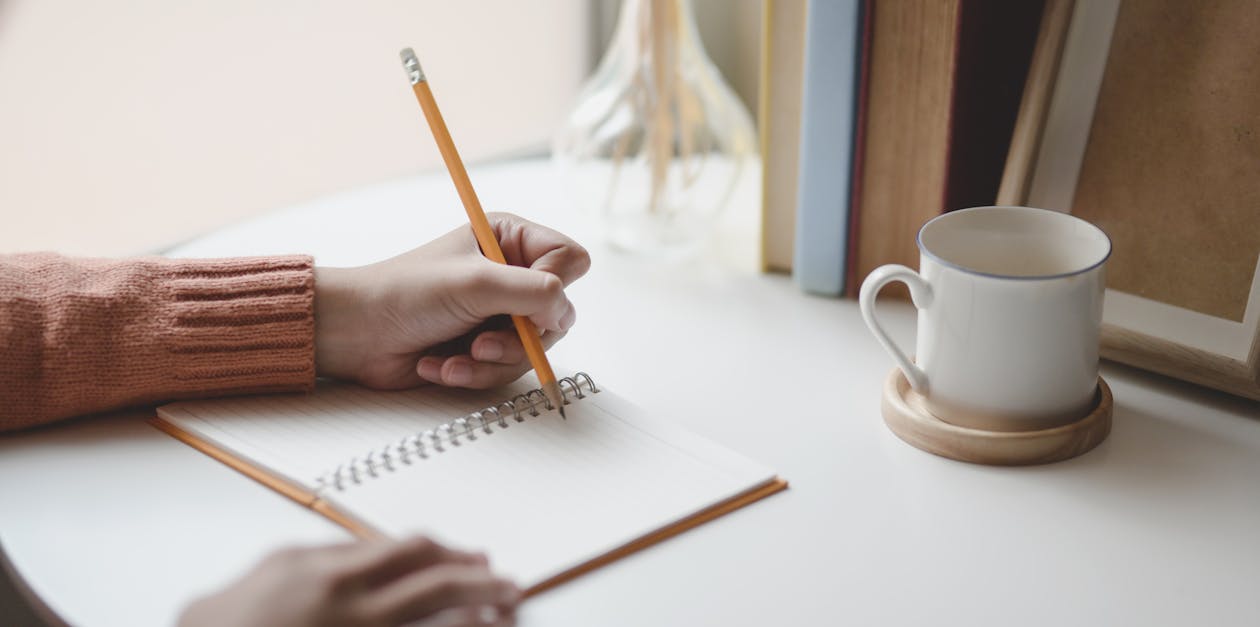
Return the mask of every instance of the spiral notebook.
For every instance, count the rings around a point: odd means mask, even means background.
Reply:
[[[497,569],[535,593],[784,489],[788,484],[765,467],[673,424],[665,415],[648,413],[598,385],[588,374],[579,373],[561,380],[568,419],[561,418],[530,377],[491,392],[429,388],[398,392],[371,391],[351,385],[320,382],[314,394],[249,397],[175,403],[159,408],[154,424],[171,435],[323,515],[362,537],[425,534],[457,547],[486,551]]]

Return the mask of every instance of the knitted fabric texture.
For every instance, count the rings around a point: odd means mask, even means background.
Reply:
[[[309,390],[314,384],[313,260],[305,256],[196,260],[146,258],[123,260],[69,258],[48,253],[0,255],[0,430],[18,429],[79,415],[173,399],[266,392]]]

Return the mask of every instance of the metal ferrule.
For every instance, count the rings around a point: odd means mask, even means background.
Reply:
[[[406,48],[400,51],[400,57],[410,80],[411,84],[415,85],[425,80],[425,76],[418,60],[414,52],[411,48]]]

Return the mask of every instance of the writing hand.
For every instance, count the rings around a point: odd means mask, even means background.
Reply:
[[[577,315],[563,288],[587,272],[591,263],[587,251],[569,237],[511,214],[494,213],[487,215],[510,265],[497,264],[482,256],[470,227],[464,226],[414,250],[375,264],[353,268],[316,268],[315,281],[316,365],[319,375],[350,380],[375,388],[400,389],[428,382],[458,387],[485,388],[513,381],[530,368],[524,348],[505,314],[528,316],[540,330],[545,348],[552,346],[573,324]]]

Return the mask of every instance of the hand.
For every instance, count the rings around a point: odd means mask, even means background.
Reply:
[[[493,576],[483,556],[451,550],[422,537],[405,541],[371,541],[327,547],[287,549],[268,556],[246,576],[220,592],[192,603],[180,618],[181,627],[230,625],[246,627],[328,626],[359,625],[440,624],[444,626],[514,625],[514,611],[522,595],[512,583]]]
[[[506,314],[528,316],[539,329],[545,347],[551,347],[573,324],[577,316],[563,289],[590,269],[587,250],[562,234],[510,214],[495,213],[488,216],[509,265],[496,264],[482,256],[470,226],[464,226],[408,253],[372,265],[354,268],[316,268],[315,279],[316,368],[319,375],[355,381],[372,388],[391,389],[413,387],[427,381],[455,387],[488,388],[515,380],[530,368],[522,345]]]

